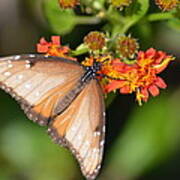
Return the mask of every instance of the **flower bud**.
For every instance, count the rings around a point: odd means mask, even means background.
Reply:
[[[97,31],[92,31],[94,32],[90,32],[87,36],[84,37],[84,42],[89,48],[90,49],[93,51],[100,50],[104,47],[105,47],[106,43],[105,35],[104,34]]]
[[[180,5],[180,1],[178,0],[155,0],[155,2],[162,11],[169,11],[175,8],[175,6],[176,8],[179,3]]]
[[[119,36],[116,42],[116,51],[119,55],[120,57],[125,58],[133,58],[137,52],[138,48],[139,50],[139,45],[136,39],[131,37],[132,36]]]

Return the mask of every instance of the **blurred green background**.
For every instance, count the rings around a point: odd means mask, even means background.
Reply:
[[[135,103],[133,95],[118,95],[111,105],[107,108],[107,131],[104,160],[102,169],[100,175],[97,179],[102,180],[134,180],[175,179],[180,179],[180,103],[180,65],[178,61],[180,57],[180,31],[171,29],[168,24],[156,22],[151,24],[140,24],[130,30],[131,34],[139,39],[142,49],[149,47],[154,47],[173,54],[177,57],[177,61],[172,63],[162,76],[166,81],[168,85],[168,89],[164,90],[159,97],[151,98],[149,102],[140,107]],[[0,180],[80,180],[84,178],[81,175],[79,167],[76,161],[69,151],[52,143],[51,140],[46,133],[46,129],[38,126],[27,119],[22,111],[15,101],[8,95],[0,90]],[[57,33],[57,29],[63,29],[62,34],[63,44],[68,44],[71,48],[75,48],[83,40],[83,36],[92,30],[97,30],[101,28],[103,24],[83,25],[74,26],[73,21],[70,28],[62,18],[59,25],[55,27],[51,25],[50,19],[44,16],[43,11],[47,12],[46,7],[42,8],[42,0],[0,0],[0,55],[3,56],[13,54],[18,54],[35,52],[35,46],[40,37],[44,36],[48,38],[53,34]]]

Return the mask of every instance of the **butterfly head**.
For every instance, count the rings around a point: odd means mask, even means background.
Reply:
[[[95,61],[93,64],[92,68],[94,72],[95,73],[100,70],[101,70],[102,64],[103,63]]]
[[[86,81],[91,79],[94,78],[100,77],[104,77],[104,74],[101,72],[103,68],[106,63],[110,62],[111,58],[111,56],[102,56],[104,57],[99,57],[86,59],[83,63],[82,63],[86,71],[85,75],[82,77],[82,81]]]

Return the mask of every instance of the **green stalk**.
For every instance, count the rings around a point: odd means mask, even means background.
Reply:
[[[94,16],[93,17],[91,16],[77,16],[75,17],[78,24],[96,24],[100,23],[102,19],[98,17]]]
[[[174,18],[174,15],[172,13],[168,12],[164,13],[154,13],[147,16],[147,19],[150,21],[160,21],[172,19]]]

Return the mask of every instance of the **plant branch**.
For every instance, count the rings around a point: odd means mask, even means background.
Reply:
[[[147,16],[147,19],[150,21],[159,21],[166,20],[174,18],[174,15],[171,13],[168,12],[164,13],[154,13]]]
[[[78,24],[97,24],[101,22],[102,18],[94,16],[93,17],[91,16],[76,16],[76,20]]]

